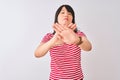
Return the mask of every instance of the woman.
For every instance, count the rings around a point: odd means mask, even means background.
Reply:
[[[51,60],[51,66],[50,79],[48,80],[83,80],[83,75],[81,65],[81,50],[88,51],[90,51],[92,47],[91,43],[90,42],[87,38],[85,34],[79,30],[77,28],[75,22],[75,15],[73,10],[71,6],[69,5],[61,5],[56,12],[55,16],[55,20],[53,26],[54,33],[47,33],[42,40],[40,44],[35,51],[35,56],[37,57],[41,57],[45,55],[48,51],[50,52]]]

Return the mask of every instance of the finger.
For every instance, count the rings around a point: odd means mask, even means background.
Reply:
[[[73,30],[77,29],[77,26],[75,24],[75,28],[74,26]]]
[[[59,32],[62,32],[63,30],[60,25],[59,26],[56,22],[55,27]]]
[[[75,25],[76,24],[73,24],[70,26],[71,30]]]
[[[76,29],[76,24],[74,24],[70,27],[72,30]]]
[[[53,28],[56,32],[56,33],[60,33],[60,31],[58,27],[57,27],[54,23]]]
[[[62,39],[62,36],[59,34],[57,34],[57,38],[60,39]]]
[[[61,25],[57,23],[56,24],[60,29],[62,32],[64,29],[65,28]]]
[[[68,26],[69,29],[73,24],[74,23],[70,23]]]
[[[59,39],[62,37],[57,33],[56,32],[54,36],[58,38]]]

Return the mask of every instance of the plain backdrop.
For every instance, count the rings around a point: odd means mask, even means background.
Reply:
[[[49,79],[50,67],[50,58],[49,51],[44,57],[40,58],[35,58],[34,56],[34,52],[36,48],[39,44],[42,38],[47,32],[53,32],[52,25],[54,21],[54,16],[56,11],[60,5],[64,4],[68,4],[72,6],[75,12],[76,18],[76,23],[78,28],[86,34],[88,38],[91,42],[93,46],[93,49],[89,52],[82,51],[82,67],[84,75],[84,80],[120,80],[120,26],[120,0],[0,0],[0,80],[47,80]]]

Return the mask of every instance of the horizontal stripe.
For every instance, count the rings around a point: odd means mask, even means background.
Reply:
[[[68,79],[79,80],[83,78],[83,75],[81,67],[81,50],[77,45],[71,44],[65,44],[64,42],[64,44],[52,47],[50,50],[51,62],[51,66],[50,79],[58,80],[63,79]],[[43,38],[42,42],[46,42],[50,40],[53,36],[54,35],[49,33]],[[80,33],[79,34],[80,36]]]

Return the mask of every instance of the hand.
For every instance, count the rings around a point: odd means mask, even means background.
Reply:
[[[64,26],[57,23],[53,24],[53,29],[58,33],[59,33],[67,28],[68,28],[74,31],[76,28],[76,24],[71,23],[67,26],[68,25],[64,25]]]
[[[68,26],[68,28],[72,29],[74,31],[76,28],[76,24],[70,23]]]
[[[53,25],[53,29],[55,30],[58,35],[59,33],[59,40],[61,38],[62,41],[69,44],[72,44],[76,42],[77,39],[78,41],[78,37],[74,31],[75,27],[76,29],[76,24],[74,24],[72,23],[67,26],[63,26],[57,23]]]
[[[78,42],[79,37],[78,36],[74,31],[68,28],[69,29],[66,29],[59,34],[62,36],[62,39],[65,43],[70,44],[76,44],[76,42]]]

